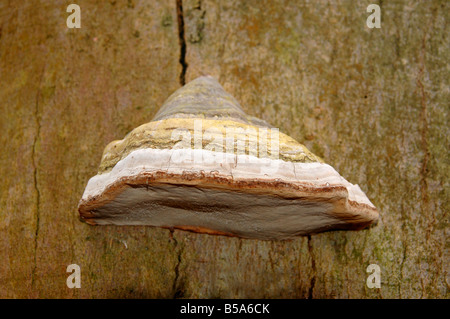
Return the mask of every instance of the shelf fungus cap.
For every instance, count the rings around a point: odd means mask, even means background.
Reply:
[[[262,239],[289,239],[297,236],[338,229],[362,229],[377,221],[379,215],[377,210],[359,187],[348,182],[332,167],[326,164],[303,145],[261,120],[246,114],[235,99],[227,93],[214,78],[207,76],[198,78],[178,90],[170,96],[152,121],[135,128],[122,140],[111,142],[104,151],[98,173],[89,180],[79,205],[81,219],[92,225],[147,225],[205,233]]]

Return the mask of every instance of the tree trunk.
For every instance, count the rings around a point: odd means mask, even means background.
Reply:
[[[81,11],[81,29],[69,29],[66,25],[68,1],[7,1],[0,2],[0,141],[3,148],[0,157],[0,297],[27,298],[198,298],[448,298],[450,256],[448,235],[449,189],[449,81],[449,1],[381,1],[381,28],[369,29],[366,24],[368,1],[238,1],[182,0],[159,1],[117,0],[104,1],[78,0]],[[95,174],[104,148],[111,140],[121,139],[132,129],[151,120],[166,98],[184,83],[206,73],[216,77],[228,92],[234,95],[248,114],[261,118],[306,145],[352,183],[359,184],[382,214],[378,226],[362,231],[333,231],[287,241],[259,241],[148,227],[90,226],[78,220],[77,205],[89,178]],[[69,289],[66,284],[68,264],[81,266],[81,289]],[[381,288],[367,288],[368,265],[377,264],[381,269]]]

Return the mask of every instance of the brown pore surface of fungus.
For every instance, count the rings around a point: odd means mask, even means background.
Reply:
[[[379,216],[377,210],[358,186],[348,182],[333,169],[301,144],[259,119],[246,115],[233,97],[224,91],[216,80],[208,76],[192,81],[171,95],[152,121],[133,130],[123,140],[111,142],[104,151],[98,174],[90,179],[78,207],[82,219],[91,225],[145,225],[180,229],[204,233],[262,239],[288,239],[296,236],[338,229],[362,229],[377,221]]]

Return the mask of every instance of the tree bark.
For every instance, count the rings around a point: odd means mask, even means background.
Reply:
[[[235,1],[185,0],[155,1],[119,0],[101,1],[81,0],[76,2],[81,8],[81,29],[67,29],[67,1],[3,1],[0,5],[0,142],[3,148],[0,157],[0,297],[25,298],[419,298],[448,298],[449,276],[449,133],[448,28],[450,5],[447,1],[381,1],[381,29],[366,27],[368,1]],[[166,98],[182,84],[205,74],[213,75],[240,102],[246,113],[263,119],[304,144],[352,183],[359,184],[382,214],[378,226],[362,231],[333,231],[287,241],[259,241],[145,227],[90,226],[79,221],[77,206],[89,177],[95,175],[104,147],[112,140],[121,139],[132,129],[151,120]],[[381,269],[381,289],[369,289],[366,284],[368,264],[378,264]],[[66,284],[68,264],[81,266],[81,289],[69,289]]]

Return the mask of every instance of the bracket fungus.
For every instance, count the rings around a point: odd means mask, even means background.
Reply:
[[[80,218],[91,225],[146,225],[187,230],[204,233],[273,240],[290,238],[328,230],[345,229],[362,229],[377,221],[379,215],[377,210],[359,187],[348,182],[332,167],[326,164],[304,146],[262,120],[245,114],[236,100],[226,92],[214,78],[205,76],[188,83],[170,96],[151,122],[142,125],[133,130],[122,140],[111,142],[104,151],[98,174],[90,179],[79,204]]]

